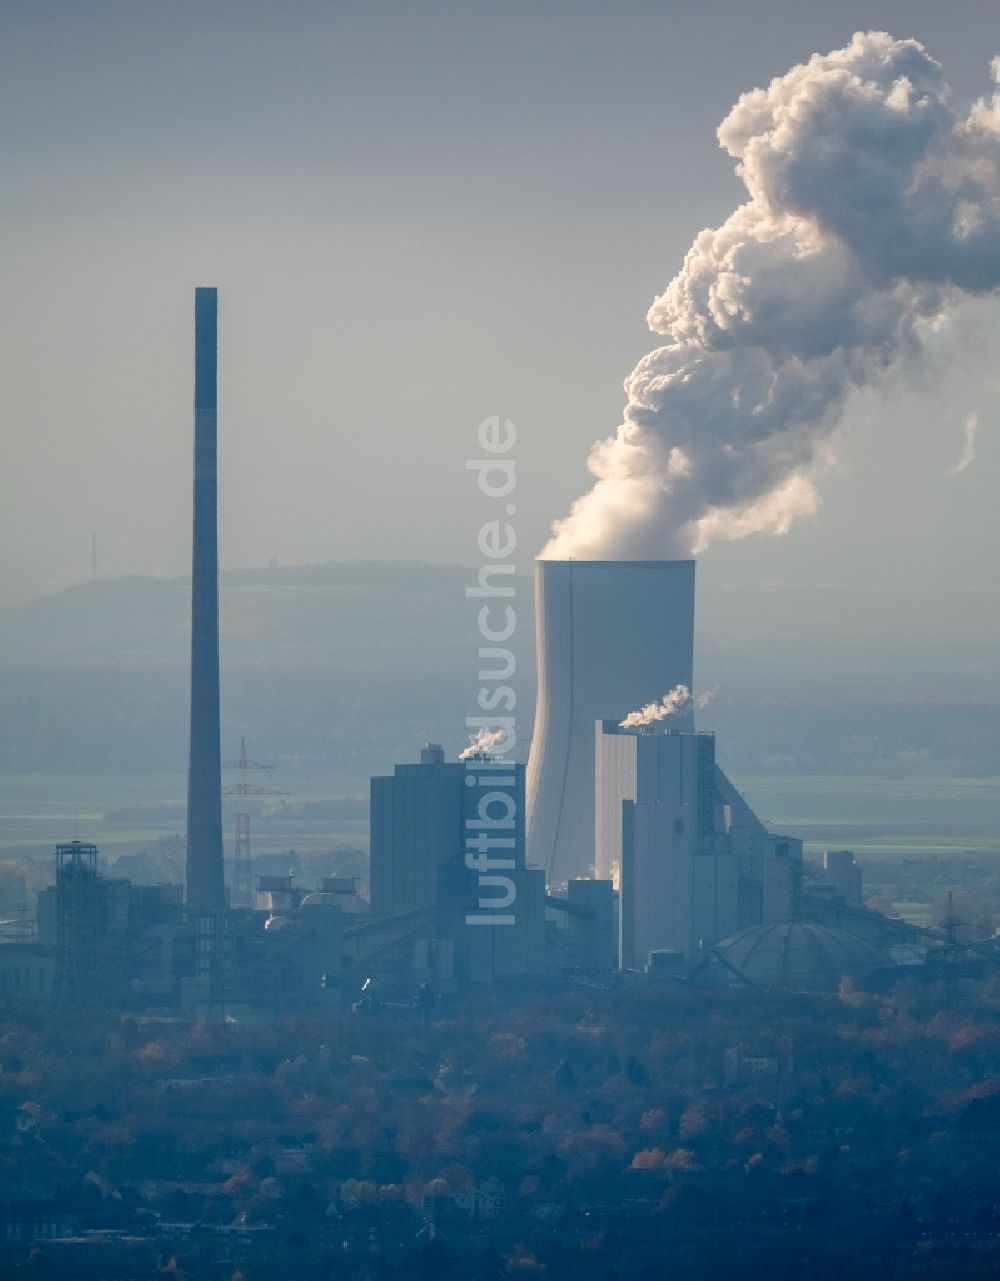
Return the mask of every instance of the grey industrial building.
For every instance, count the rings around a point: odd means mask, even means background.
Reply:
[[[473,762],[448,762],[440,745],[428,744],[421,750],[419,763],[396,764],[392,775],[370,779],[370,816],[371,850],[370,879],[372,912],[381,915],[402,914],[433,906],[450,899],[469,898],[473,877],[465,863],[467,823],[474,821],[480,788],[466,785],[478,777]],[[513,781],[502,785],[515,809],[515,821],[508,834],[512,844],[504,849],[517,871],[525,867],[524,832],[524,765],[513,765],[500,776]]]
[[[537,976],[545,973],[545,871],[525,866],[524,765],[477,755],[458,762],[446,762],[442,747],[431,743],[421,750],[419,763],[395,765],[393,775],[371,779],[371,910],[374,917],[428,917],[421,935],[419,922],[413,940],[422,956],[430,947],[440,952],[442,941],[454,960],[456,979],[474,984]],[[480,874],[475,863],[485,854],[497,867]],[[474,842],[481,837],[490,847],[478,853]]]
[[[746,926],[793,919],[798,913],[801,893],[802,841],[770,833],[716,764],[714,734],[623,728],[616,720],[595,722],[595,864],[599,878],[612,882],[619,894],[620,960],[623,968],[645,969],[650,952],[668,951],[690,960],[704,947]]]

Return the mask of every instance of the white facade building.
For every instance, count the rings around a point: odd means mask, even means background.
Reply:
[[[622,719],[635,709],[659,699],[678,685],[692,685],[695,563],[691,561],[568,561],[542,560],[536,561],[536,648],[538,679],[536,714],[527,774],[528,858],[546,870],[552,887],[589,874],[593,857],[594,797],[593,724],[600,718]],[[676,728],[692,729],[690,708],[677,717]]]
[[[701,949],[744,926],[792,919],[797,909],[801,872],[801,841],[769,833],[716,763],[714,734],[624,729],[617,722],[604,720],[595,724],[595,862],[599,875],[610,879],[619,891],[622,967],[644,969],[651,951],[681,953],[689,960]]]

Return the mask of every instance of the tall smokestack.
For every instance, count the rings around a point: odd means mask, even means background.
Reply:
[[[536,560],[536,645],[538,680],[536,716],[527,773],[527,851],[529,860],[547,870],[551,884],[587,874],[595,850],[595,722],[605,719],[619,720],[680,684],[692,689],[695,561],[570,561]],[[673,716],[677,730],[693,729],[690,701]]]
[[[215,909],[225,907],[222,834],[217,513],[217,289],[202,287],[195,290],[195,425],[193,519],[191,687],[186,880],[186,904],[197,909]]]

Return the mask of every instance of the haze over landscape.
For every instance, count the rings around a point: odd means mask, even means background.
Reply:
[[[997,346],[1000,341],[1000,10],[982,0],[837,0],[814,10],[797,0],[527,4],[84,0],[0,4],[0,145],[4,146],[0,526],[0,1276],[264,1281],[282,1269],[315,1281],[710,1281],[735,1274],[746,1281],[987,1281],[1000,1262],[1000,660]]]
[[[522,22],[434,5],[378,25],[378,80],[369,77],[376,28],[360,7],[299,5],[295,24],[280,23],[269,5],[242,5],[234,27],[224,6],[139,14],[116,4],[42,10],[6,7],[4,147],[11,167],[6,199],[5,345],[10,373],[0,388],[5,433],[0,600],[10,605],[88,581],[94,531],[99,578],[184,576],[189,553],[189,283],[207,276],[222,286],[220,547],[224,569],[378,559],[472,564],[481,512],[464,470],[479,419],[500,407],[518,423],[518,563],[526,574],[551,522],[584,487],[587,451],[620,417],[622,376],[649,346],[642,319],[700,227],[720,223],[743,191],[713,133],[739,95],[861,24],[919,36],[943,64],[956,116],[990,93],[987,6],[955,24],[932,6],[839,6],[821,19],[775,4],[765,25],[734,5],[693,11],[633,4],[614,18],[595,5]],[[1000,336],[993,308],[969,303],[924,337],[920,363],[902,378],[849,398],[820,509],[786,536],[715,544],[699,563],[697,680],[709,688],[729,682],[831,686],[912,699],[994,701],[1000,596],[994,571],[997,391],[987,353]],[[118,620],[84,664],[89,607],[73,596],[63,605],[0,613],[4,669],[117,665],[123,641]],[[311,631],[285,610],[286,642],[256,659],[277,666],[367,664],[342,616],[334,630]],[[133,668],[186,661],[177,611],[173,646],[151,626],[126,656]],[[223,594],[223,644],[230,662],[239,656],[241,626]],[[523,615],[519,680],[531,704],[530,617]],[[504,83],[468,91],[484,58],[506,68]],[[968,465],[956,474],[971,413],[980,424]],[[455,639],[430,623],[422,642],[447,648]],[[629,74],[615,72],[627,47]]]
[[[519,552],[524,562],[544,544],[549,523],[585,488],[587,451],[620,421],[622,378],[650,346],[643,318],[701,228],[719,224],[746,193],[713,135],[741,94],[864,28],[917,36],[942,64],[957,116],[990,92],[991,7],[968,4],[955,22],[934,5],[836,5],[817,15],[790,4],[766,5],[767,22],[737,5],[550,8],[530,22],[462,6],[428,5],[376,21],[363,6],[296,5],[296,22],[283,23],[268,4],[195,6],[139,11],[124,5],[5,7],[3,139],[9,176],[3,207],[8,240],[3,341],[10,373],[1,390],[6,443],[0,599],[11,603],[87,579],[94,530],[101,577],[187,572],[188,291],[205,278],[222,287],[222,568],[373,558],[469,563],[480,513],[463,469],[479,419],[500,408],[519,424]],[[896,383],[850,398],[836,472],[824,482],[823,510],[788,538],[714,547],[702,565],[702,598],[732,582],[826,582],[876,598],[837,630],[839,639],[879,625],[887,589],[940,626],[942,645],[990,634],[979,597],[995,593],[988,549],[997,533],[990,475],[996,467],[993,309],[975,305],[958,310],[928,343],[917,390]],[[955,476],[969,413],[980,420],[975,462]],[[958,625],[944,595],[958,583],[976,602]]]

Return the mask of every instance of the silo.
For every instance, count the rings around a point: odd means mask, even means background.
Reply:
[[[537,560],[536,565],[536,655],[538,679],[536,714],[527,774],[527,849],[529,861],[546,869],[551,886],[587,873],[594,859],[595,789],[595,721],[624,718],[632,711],[658,699],[679,684],[692,687],[695,561],[575,561]],[[694,729],[690,706],[671,719],[674,728],[684,731]]]

